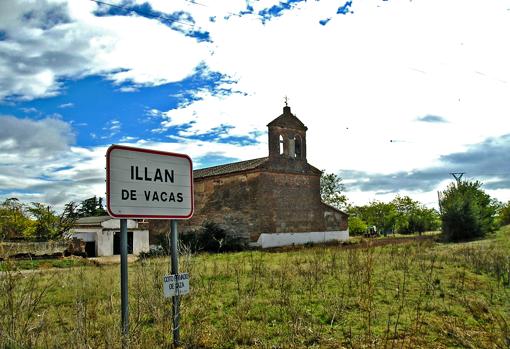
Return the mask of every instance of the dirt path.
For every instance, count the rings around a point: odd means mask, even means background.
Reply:
[[[28,269],[23,269],[10,272],[12,273],[27,274],[36,273],[40,273],[62,271],[68,271],[78,269],[85,267],[93,266],[94,263],[96,266],[120,264],[120,255],[113,256],[101,257],[96,257],[88,258],[93,264],[89,265],[77,266],[57,268],[57,267],[48,268]],[[134,255],[128,255],[128,263],[132,263],[137,261],[138,257]],[[0,277],[8,273],[9,272],[4,271],[0,271]]]
[[[317,244],[314,246],[324,246],[329,248],[342,249],[357,249],[370,247],[377,247],[389,245],[404,244],[417,242],[434,241],[437,237],[437,235],[424,235],[420,236],[400,237],[371,238],[363,238],[358,242],[352,242],[340,243],[336,241],[328,242],[324,244]],[[305,245],[296,245],[292,246],[278,247],[265,250],[263,251],[272,252],[280,252],[295,251],[308,247]]]
[[[116,255],[112,256],[94,257],[88,258],[88,259],[99,265],[103,265],[120,264],[120,255]],[[132,255],[128,255],[128,263],[132,263],[138,260],[138,256]]]

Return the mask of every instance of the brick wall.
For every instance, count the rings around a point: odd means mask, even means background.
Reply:
[[[252,235],[252,239],[255,241],[260,233],[275,233],[319,231],[324,230],[324,226],[322,205],[320,199],[320,177],[316,175],[308,175],[287,173],[271,172],[264,172],[261,176],[261,182],[260,196],[258,199],[258,207],[261,213],[261,230]]]
[[[193,217],[189,220],[180,222],[180,230],[184,232],[198,229],[207,221],[211,221],[217,223],[231,234],[249,241],[252,234],[260,229],[259,224],[257,205],[257,198],[259,195],[259,184],[260,172],[246,172],[248,173],[236,174],[219,177],[212,177],[196,180],[194,184],[195,196],[195,211]]]
[[[308,174],[286,173],[267,171],[253,171],[240,174],[227,175],[196,180],[194,185],[195,191],[195,212],[192,219],[179,222],[180,232],[187,232],[198,229],[208,220],[217,223],[233,235],[247,240],[256,241],[261,233],[311,232],[316,231],[332,231],[345,230],[347,223],[346,216],[334,209],[322,203],[320,199],[320,176],[316,174]]]

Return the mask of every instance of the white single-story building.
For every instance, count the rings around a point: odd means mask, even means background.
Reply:
[[[109,216],[98,216],[96,217],[86,217],[78,219],[71,231],[69,237],[83,240],[86,245],[85,249],[88,257],[120,255],[120,219],[113,219]],[[127,219],[128,237],[128,253],[137,255],[141,252],[149,252],[149,231],[146,229],[139,228],[139,223],[135,220]]]

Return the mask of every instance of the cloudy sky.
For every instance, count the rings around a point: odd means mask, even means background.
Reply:
[[[17,197],[26,202],[37,201],[59,206],[70,201],[79,201],[94,195],[105,196],[105,151],[110,144],[122,144],[190,154],[196,168],[267,156],[267,123],[281,114],[285,95],[293,111],[308,127],[308,161],[316,167],[343,176],[351,203],[363,204],[373,200],[388,200],[399,194],[409,195],[434,208],[438,191],[452,181],[451,172],[465,172],[464,178],[482,180],[487,191],[501,201],[510,200],[510,0],[387,0],[148,0],[21,0],[0,2],[0,198]]]

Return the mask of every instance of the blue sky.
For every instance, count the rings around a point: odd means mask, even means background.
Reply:
[[[509,137],[510,49],[506,35],[510,30],[510,1],[490,0],[485,2],[424,0],[409,1],[255,0],[212,1],[114,0],[104,3],[87,0],[22,0],[0,3],[0,199],[14,196],[26,201],[41,201],[60,207],[70,200],[79,201],[94,195],[104,196],[104,156],[107,146],[118,143],[190,154],[196,168],[265,156],[267,152],[266,124],[279,115],[286,95],[294,113],[308,126],[308,161],[315,166],[343,176],[349,199],[357,205],[373,200],[389,200],[398,194],[410,195],[430,206],[436,206],[436,192],[451,182],[450,172],[466,172],[466,178],[482,180],[490,194],[503,201],[510,200]]]
[[[161,121],[159,115],[154,115],[150,110],[168,110],[177,108],[181,103],[189,103],[193,98],[192,92],[201,89],[214,90],[216,84],[222,80],[221,74],[210,74],[203,76],[201,66],[197,71],[183,80],[178,82],[149,87],[136,87],[134,92],[125,92],[121,89],[133,87],[128,82],[113,86],[111,82],[101,76],[95,75],[76,80],[61,80],[62,88],[56,96],[35,99],[28,101],[15,101],[0,105],[0,113],[4,114],[15,115],[36,120],[48,117],[60,118],[72,124],[78,145],[88,147],[102,145],[109,142],[116,143],[124,141],[126,137],[156,141],[168,141],[166,134],[173,131],[162,133],[152,131],[159,127]]]

